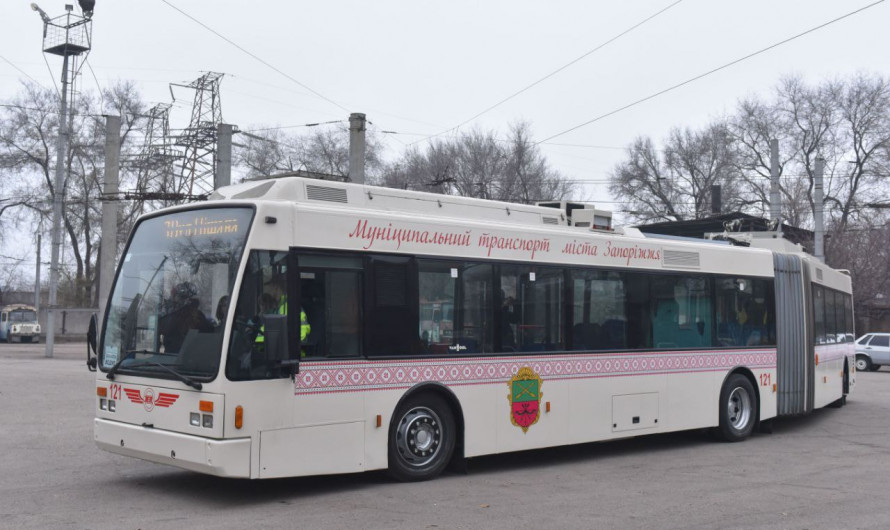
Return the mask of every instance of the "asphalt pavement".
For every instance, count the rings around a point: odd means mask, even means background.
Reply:
[[[471,459],[468,473],[450,473],[430,482],[407,484],[394,482],[384,473],[256,481],[221,479],[106,453],[95,448],[92,435],[95,374],[86,371],[84,343],[58,343],[52,359],[45,358],[43,345],[0,345],[0,528],[382,528],[391,529],[462,528],[526,529],[579,528],[890,528],[890,504],[885,501],[890,472],[890,370],[858,374],[859,384],[843,409],[823,409],[809,416],[777,420],[772,434],[759,434],[741,444],[715,442],[704,432],[696,431]]]

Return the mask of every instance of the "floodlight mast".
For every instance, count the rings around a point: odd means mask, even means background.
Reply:
[[[65,184],[65,157],[69,132],[68,114],[69,64],[73,64],[69,57],[89,53],[91,37],[91,18],[95,0],[81,0],[81,9],[85,11],[83,18],[71,14],[73,7],[66,5],[67,14],[60,17],[54,21],[35,3],[31,3],[32,10],[39,13],[44,24],[44,52],[63,57],[61,101],[60,108],[59,133],[57,145],[55,176],[53,186],[52,237],[49,297],[47,308],[45,355],[48,359],[53,357],[57,295],[60,272],[61,228],[62,209]]]
[[[44,22],[45,23],[49,23],[50,19],[46,12],[41,9],[36,3],[31,3],[31,7],[33,11],[38,12]]]

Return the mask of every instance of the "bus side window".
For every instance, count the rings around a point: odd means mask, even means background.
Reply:
[[[5,313],[0,314],[0,322],[6,322],[7,320],[7,313],[3,312]]]
[[[362,332],[363,274],[361,257],[341,254],[298,254],[300,273],[300,308],[305,315],[310,331],[300,346],[305,358],[355,357],[362,354]]]

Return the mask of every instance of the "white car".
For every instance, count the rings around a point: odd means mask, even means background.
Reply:
[[[857,339],[855,351],[856,357],[856,369],[859,371],[878,371],[883,364],[890,364],[890,333],[869,333]]]

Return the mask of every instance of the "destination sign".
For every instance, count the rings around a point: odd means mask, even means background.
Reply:
[[[238,234],[240,229],[239,219],[228,217],[219,217],[207,214],[203,214],[188,218],[182,217],[164,220],[163,225],[165,237],[169,239],[174,239],[204,237],[226,234]]]

